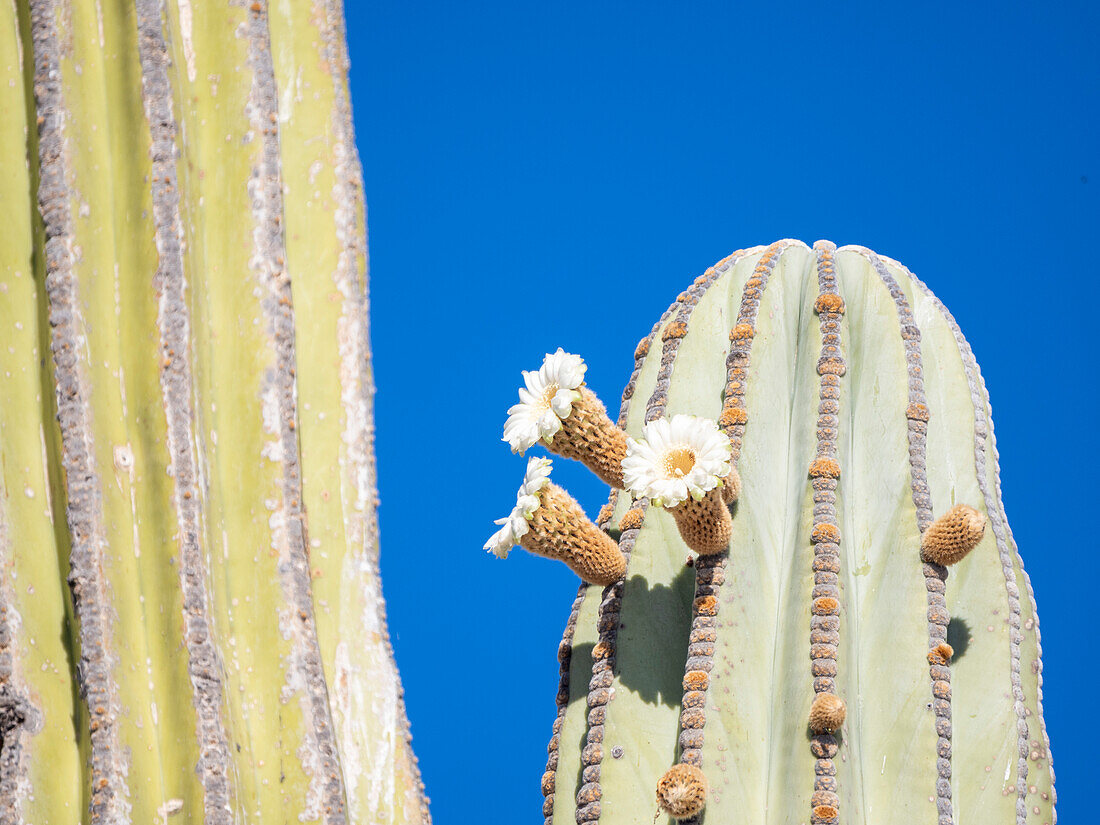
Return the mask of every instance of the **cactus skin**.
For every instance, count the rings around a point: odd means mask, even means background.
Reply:
[[[378,575],[371,369],[367,325],[365,207],[351,124],[342,10],[339,0],[308,3],[60,0],[19,0],[0,13],[0,153],[6,158],[0,252],[0,373],[4,402],[0,406],[0,823],[90,823],[429,822],[389,642]]]
[[[709,785],[706,809],[696,821],[764,823],[1054,823],[1054,779],[1042,712],[1041,648],[1034,598],[1003,513],[988,398],[972,354],[950,314],[909,270],[864,248],[782,241],[735,253],[696,279],[639,344],[619,423],[636,439],[647,419],[686,412],[718,420],[731,439],[743,486],[734,513],[730,553],[684,561],[689,554],[669,514],[615,491],[599,525],[617,538],[629,561],[625,580],[603,589],[581,586],[559,652],[558,710],[544,785],[546,823],[631,823],[648,818],[656,783],[677,761],[701,767]],[[978,547],[950,570],[921,562],[921,532],[958,502],[972,505],[990,520]],[[810,733],[807,721],[815,694],[832,691],[847,703],[847,717],[837,735]]]

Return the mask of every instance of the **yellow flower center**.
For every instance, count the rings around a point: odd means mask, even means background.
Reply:
[[[664,458],[664,470],[667,478],[677,478],[682,477],[691,471],[695,464],[696,458],[694,450],[689,447],[677,447],[665,453]]]
[[[544,410],[551,409],[551,404],[555,396],[560,389],[558,383],[550,383],[547,386],[539,402],[539,407]]]

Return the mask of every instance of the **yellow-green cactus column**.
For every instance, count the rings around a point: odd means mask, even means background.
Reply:
[[[285,821],[423,823],[429,821],[388,638],[378,573],[371,372],[367,324],[365,210],[351,123],[342,9],[338,0],[311,3],[34,0],[0,13],[2,157],[27,161],[5,165],[0,281],[4,402],[0,407],[0,823],[247,822]]]

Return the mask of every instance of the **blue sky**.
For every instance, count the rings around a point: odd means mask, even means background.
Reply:
[[[577,582],[566,569],[518,552],[504,565],[486,557],[480,546],[511,501],[523,464],[499,441],[505,410],[514,401],[520,373],[558,346],[585,355],[590,386],[613,407],[630,372],[633,347],[677,293],[705,268],[735,249],[786,237],[863,244],[903,262],[927,282],[954,313],[976,354],[992,396],[1007,513],[1036,591],[1043,628],[1045,702],[1063,821],[1085,820],[1086,753],[1095,737],[1080,715],[1096,683],[1098,652],[1086,614],[1100,570],[1093,477],[1097,451],[1098,370],[1092,357],[1097,263],[1091,256],[1100,226],[1100,5],[1083,3],[909,4],[895,11],[878,4],[562,3],[554,4],[373,2],[347,5],[353,102],[368,199],[384,588],[418,754],[438,823],[465,822],[490,771],[499,796],[482,822],[537,821],[558,669],[555,653]],[[584,469],[558,461],[554,476],[594,514],[607,493]]]

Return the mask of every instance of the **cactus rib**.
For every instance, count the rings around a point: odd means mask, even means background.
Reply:
[[[213,624],[208,594],[210,572],[207,566],[195,450],[193,383],[190,346],[191,315],[185,297],[184,267],[181,244],[183,231],[179,207],[179,178],[175,160],[177,126],[172,107],[168,49],[162,25],[163,3],[159,0],[138,0],[137,7],[143,102],[151,136],[152,178],[152,201],[159,263],[153,285],[159,297],[157,322],[163,359],[160,377],[167,427],[167,445],[174,484],[173,504],[178,518],[179,573],[189,674],[196,713],[196,735],[200,753],[198,770],[203,790],[204,821],[209,825],[232,822],[228,735],[222,711],[224,664],[211,636]]]
[[[1027,792],[1029,727],[1021,680],[1022,643],[1020,594],[1014,564],[1014,550],[1010,546],[1011,532],[1001,504],[1000,479],[991,419],[987,421],[986,392],[984,381],[974,355],[952,314],[921,280],[902,265],[891,261],[908,275],[920,291],[936,308],[943,317],[955,339],[966,375],[974,412],[974,459],[978,485],[996,542],[1004,575],[1010,626],[1010,668],[1014,706],[1017,722],[1017,758],[1016,805],[1017,825],[1024,825],[1027,817],[1026,796]],[[1048,757],[1051,789],[1052,822],[1058,821],[1053,806],[1056,802],[1053,762],[1049,755],[1050,745],[1042,709],[1042,692],[1041,643],[1037,614],[1033,623],[1036,636],[1037,717]],[[994,486],[990,486],[987,476],[987,439],[993,455]],[[1036,613],[1034,594],[1027,574],[1021,567],[1033,614]]]
[[[936,718],[938,779],[935,784],[936,807],[942,824],[949,825],[954,821],[951,787],[951,683],[950,662],[943,665],[929,664],[933,706]],[[874,269],[894,300],[905,350],[909,387],[909,404],[927,409],[928,405],[924,387],[920,332],[907,299],[896,280],[875,253],[868,250],[862,253]],[[908,417],[908,434],[912,497],[916,512],[918,530],[922,533],[933,523],[932,503],[926,474],[926,443],[928,428],[928,414]],[[927,590],[929,648],[946,642],[950,616],[946,600],[947,568],[932,562],[921,562]]]
[[[93,458],[87,380],[79,368],[77,354],[85,330],[73,267],[73,220],[68,200],[69,174],[65,141],[65,103],[62,92],[58,15],[62,12],[54,0],[32,0],[30,7],[35,70],[34,84],[38,122],[40,175],[38,196],[46,237],[46,288],[51,329],[50,345],[56,379],[57,412],[61,431],[67,500],[66,512],[71,538],[69,583],[79,624],[81,690],[91,721],[91,821],[97,825],[121,825],[128,820],[126,765],[119,743],[116,723],[119,710],[118,688],[111,671],[111,621],[103,577],[103,532],[99,474]]]
[[[247,28],[249,61],[254,73],[249,99],[252,129],[261,136],[262,151],[250,185],[255,223],[253,265],[264,293],[261,305],[275,353],[275,367],[263,390],[266,405],[273,409],[283,473],[275,539],[279,554],[279,572],[291,612],[288,623],[293,647],[291,676],[303,689],[301,705],[307,731],[305,743],[313,754],[303,762],[319,795],[322,821],[329,825],[342,825],[346,820],[344,785],[314,614],[297,429],[297,402],[295,324],[290,278],[285,263],[283,192],[279,140],[278,100],[271,49],[267,2],[252,2]]]
[[[823,527],[838,531],[829,541],[814,541],[814,583],[811,599],[840,598],[839,577],[841,560],[838,543],[841,537],[836,507],[839,468],[837,443],[840,406],[839,378],[834,373],[820,370],[816,457],[810,471],[813,494],[813,534],[827,532]],[[829,361],[844,363],[840,327],[840,309],[844,302],[839,292],[834,265],[835,245],[828,242],[814,243],[819,295],[814,305],[818,311],[821,342],[819,364]],[[815,757],[815,779],[810,803],[812,825],[822,825],[835,819],[839,810],[838,786],[833,758],[838,748],[835,731],[818,727],[814,732],[811,749]],[[837,650],[840,642],[840,617],[838,612],[831,615],[812,615],[810,637],[812,686],[816,699],[836,695]],[[820,475],[814,476],[815,464],[824,467]]]

